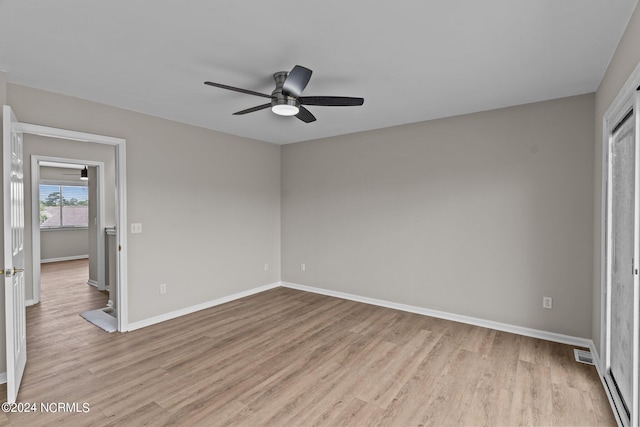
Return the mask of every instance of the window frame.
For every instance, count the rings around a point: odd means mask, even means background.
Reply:
[[[86,181],[63,180],[49,179],[41,179],[38,184],[38,203],[39,205],[41,196],[40,187],[43,185],[53,185],[61,187],[66,186],[87,187],[87,201],[89,200],[88,189],[88,182]],[[44,227],[40,226],[39,228],[41,232],[55,232],[59,231],[82,230],[88,230],[89,226],[89,216],[87,210],[87,226],[62,226],[63,219],[62,210],[60,216],[61,225],[56,227]],[[62,189],[60,189],[60,193],[62,196]],[[59,207],[62,209],[62,205]]]

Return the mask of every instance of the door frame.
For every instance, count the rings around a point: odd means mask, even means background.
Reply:
[[[128,290],[127,235],[126,231],[127,217],[126,176],[126,139],[44,126],[19,122],[16,129],[24,134],[29,134],[60,139],[102,144],[113,146],[115,150],[116,200],[116,243],[119,249],[117,260],[117,271],[116,275],[117,283],[118,331],[123,332],[128,331]]]
[[[637,272],[640,267],[640,256],[638,252],[640,237],[640,113],[640,63],[638,65],[607,110],[603,117],[602,138],[602,167],[601,234],[601,242],[600,265],[601,269],[600,346],[600,372],[603,378],[608,396],[611,402],[619,425],[638,425],[640,418],[640,383],[640,301],[639,288],[640,280]],[[611,337],[610,327],[611,323],[610,305],[611,285],[610,281],[612,272],[608,261],[612,259],[612,235],[609,225],[609,220],[612,216],[612,203],[611,184],[612,180],[611,159],[612,131],[625,117],[630,110],[634,110],[635,130],[635,202],[634,222],[635,226],[634,247],[634,294],[635,298],[634,318],[632,375],[633,379],[631,403],[629,401],[630,419],[627,419],[626,414],[621,407],[621,403],[610,375],[611,357],[610,353]]]
[[[32,258],[32,279],[33,299],[26,305],[36,304],[40,301],[41,279],[41,258],[40,254],[41,246],[40,223],[38,215],[33,214],[39,211],[40,162],[52,162],[81,165],[96,167],[97,182],[96,191],[97,222],[96,226],[97,230],[97,250],[96,254],[98,265],[97,278],[97,290],[105,290],[106,286],[105,279],[105,247],[104,224],[104,184],[105,180],[104,173],[104,162],[53,157],[38,155],[31,155],[31,206]]]

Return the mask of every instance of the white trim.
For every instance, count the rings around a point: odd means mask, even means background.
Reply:
[[[39,228],[39,231],[42,232],[48,233],[49,232],[55,232],[76,231],[87,231],[89,227],[82,227],[75,226],[71,227],[51,227]]]
[[[607,227],[607,220],[611,215],[611,200],[610,192],[611,172],[609,166],[611,139],[611,131],[627,113],[632,107],[635,111],[636,143],[636,169],[638,165],[638,132],[640,132],[640,114],[637,90],[640,85],[640,62],[624,84],[602,118],[602,175],[601,187],[602,191],[600,228],[601,232],[601,245],[600,264],[601,268],[600,285],[601,296],[600,315],[600,349],[602,353],[602,366],[598,367],[607,394],[619,425],[625,425],[627,420],[621,421],[621,415],[617,413],[615,402],[619,399],[617,394],[613,395],[608,385],[610,362],[609,348],[610,344],[610,281],[611,273],[606,261],[611,258],[611,234]],[[633,344],[634,352],[633,361],[632,400],[629,405],[631,414],[630,425],[637,425],[640,420],[640,395],[638,377],[640,373],[639,336],[638,281],[638,276],[634,275],[634,289],[635,295]],[[638,214],[640,210],[638,193],[640,186],[638,181],[639,177],[636,172],[636,189],[634,222],[636,230],[634,240],[634,257],[637,261],[639,257],[638,237]],[[636,263],[633,268],[638,268]]]
[[[31,156],[31,234],[32,275],[32,298],[34,303],[38,303],[40,299],[41,265],[41,247],[40,224],[39,214],[35,214],[39,211],[39,190],[40,172],[39,161],[36,156]],[[25,200],[24,203],[30,202]]]
[[[638,169],[640,165],[640,99],[637,89],[634,93],[635,102],[633,106],[635,119],[635,169],[634,220],[634,264],[635,274],[633,274],[634,283],[633,288],[633,317],[632,346],[633,350],[632,369],[632,401],[631,405],[632,418],[631,422],[635,425],[640,424],[640,359],[640,278],[637,272],[640,258],[640,240],[639,235],[640,231],[640,173]]]
[[[633,97],[640,83],[640,62],[636,66],[636,67],[627,80],[612,103],[611,103],[604,116],[605,120],[612,118],[612,116],[618,113],[629,101],[629,99]],[[604,128],[603,130],[606,136],[606,131]]]
[[[605,370],[603,366],[597,350],[593,341],[590,346],[590,350],[593,358],[594,363],[603,388],[607,397],[618,426],[623,427],[623,423],[619,413],[618,412],[611,393],[605,380],[604,374]]]
[[[88,187],[88,181],[79,181],[65,180],[45,179],[41,179],[39,184],[52,185],[66,185],[71,186]],[[42,161],[40,165],[41,167],[43,162]]]
[[[87,281],[87,285],[92,286],[98,288],[99,288],[99,284],[98,282],[94,280],[88,279]]]
[[[97,275],[98,280],[97,288],[102,291],[106,289],[106,239],[104,231],[105,225],[105,213],[106,209],[105,198],[105,170],[104,163],[102,163],[96,167],[96,179],[97,183],[96,188],[96,229],[97,237],[96,235],[97,249],[96,255]]]
[[[49,127],[25,123],[17,123],[17,127],[20,131],[47,137],[111,145],[115,147],[116,189],[116,229],[119,252],[117,259],[117,278],[118,290],[117,294],[118,318],[118,331],[125,332],[128,328],[128,271],[127,225],[126,171],[126,143],[125,139]],[[103,224],[100,229],[104,228]]]
[[[50,162],[42,161],[44,162],[41,162],[40,166],[46,167],[59,168],[72,169],[81,170],[84,168],[83,165],[62,163]],[[75,182],[79,182],[86,183],[87,181],[82,180],[80,181],[72,181]],[[78,177],[80,176],[79,174]]]
[[[560,334],[503,323],[472,317],[430,309],[376,299],[330,290],[281,281],[282,287],[305,291],[383,307],[439,318],[482,327],[550,341],[587,348],[590,348],[593,342],[589,339]]]
[[[149,326],[186,315],[239,299],[255,294],[276,288],[281,286],[281,282],[277,282],[262,286],[206,302],[167,313],[139,321],[130,323],[128,331],[131,331]]]
[[[41,264],[46,263],[60,262],[76,260],[83,259],[88,259],[90,255],[87,254],[83,255],[79,255],[63,257],[51,258],[45,259],[41,259],[40,262]]]
[[[116,157],[116,210],[117,214],[116,221],[116,241],[119,256],[116,257],[116,275],[117,279],[116,284],[118,286],[116,298],[118,322],[118,331],[123,332],[128,331],[128,259],[127,230],[128,226],[127,217],[126,166],[126,141],[123,139],[115,145]]]
[[[104,144],[117,146],[124,143],[125,139],[88,133],[50,127],[20,122],[16,126],[16,130],[20,132],[61,139]]]
[[[37,303],[32,299],[28,299],[30,300],[25,300],[25,307],[27,307],[35,305]]]
[[[97,282],[99,290],[105,290],[105,239],[103,230],[104,226],[104,211],[105,207],[104,198],[104,162],[79,159],[64,158],[38,155],[31,155],[31,171],[32,241],[32,292],[34,301],[39,303],[40,297],[41,274],[40,267],[41,242],[40,233],[44,230],[40,228],[39,215],[34,214],[39,211],[40,171],[41,163],[62,163],[96,167],[97,184],[96,189],[96,203],[97,219],[96,230],[97,234],[96,241]],[[88,230],[88,228],[71,228],[68,230]],[[50,230],[60,231],[68,229],[60,228]]]

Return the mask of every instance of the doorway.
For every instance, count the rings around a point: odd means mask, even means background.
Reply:
[[[124,139],[48,127],[24,123],[17,123],[16,128],[24,134],[33,134],[43,137],[83,142],[85,143],[110,145],[115,151],[115,240],[117,251],[116,256],[115,283],[118,313],[118,325],[117,330],[123,332],[128,330],[127,272],[126,219],[126,143]],[[82,162],[100,169],[102,162],[55,158],[60,161]],[[102,227],[97,227],[102,230],[100,237],[102,244],[98,244],[104,259],[104,223],[101,223]],[[33,265],[40,255],[34,252],[35,244],[32,244]],[[31,227],[38,222],[38,217],[32,213]],[[33,163],[42,160],[45,156],[34,156]],[[38,239],[39,232],[32,234],[32,240]],[[39,265],[33,268],[34,273],[39,269]],[[104,173],[100,181],[104,184]],[[38,207],[31,212],[39,212]],[[35,178],[31,184],[39,181]],[[101,273],[104,278],[104,267]],[[37,166],[31,170],[37,170]]]
[[[89,277],[88,284],[95,286],[101,291],[106,289],[105,265],[106,261],[104,232],[105,226],[105,180],[104,163],[96,161],[32,155],[31,160],[31,208],[32,264],[33,298],[27,305],[40,303],[42,248],[43,237],[52,242],[59,248],[65,243],[64,235],[80,235],[86,245],[75,251],[71,257],[65,252],[52,256],[49,249],[46,257],[51,261],[60,261],[72,259],[74,255],[89,256]],[[66,204],[74,205],[68,201],[72,196],[67,197],[62,192],[66,189],[73,190],[80,180],[83,168],[87,168],[87,178],[84,182],[87,192],[85,206],[62,206]],[[62,175],[74,175],[75,181],[68,182],[63,178],[59,178],[60,173],[48,176],[42,174],[42,166],[70,172]],[[60,214],[47,219],[42,216],[43,210],[53,210],[45,204],[52,204],[54,213],[60,210]],[[46,199],[47,194],[41,194],[42,189],[48,187],[58,199],[50,202]],[[69,223],[65,222],[64,210],[81,210],[81,215],[70,215]],[[45,225],[55,219],[51,227],[43,228],[43,220]]]
[[[127,253],[125,225],[126,221],[126,160],[125,147],[126,141],[122,139],[19,122],[10,106],[3,105],[3,192],[4,268],[2,272],[5,279],[5,332],[7,379],[7,402],[15,404],[27,360],[25,295],[25,242],[25,206],[29,206],[24,200],[24,171],[23,134],[30,134],[50,138],[108,145],[115,148],[116,222],[115,238],[117,243],[116,270],[116,287],[118,301],[121,313],[113,330],[126,331],[128,318],[127,293]]]

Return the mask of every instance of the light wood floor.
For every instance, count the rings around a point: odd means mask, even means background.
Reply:
[[[81,311],[104,306],[107,298],[86,284],[86,261],[42,265],[42,303],[28,309],[28,362],[18,401],[23,402],[88,402],[89,413],[64,414],[0,414],[0,424],[97,426],[108,425],[272,425],[281,426],[304,425],[400,426],[413,425],[580,425],[616,425],[595,368],[573,361],[572,347],[433,318],[283,288],[279,288],[133,332],[108,334],[80,318]],[[0,399],[6,399],[6,386],[1,386]]]

